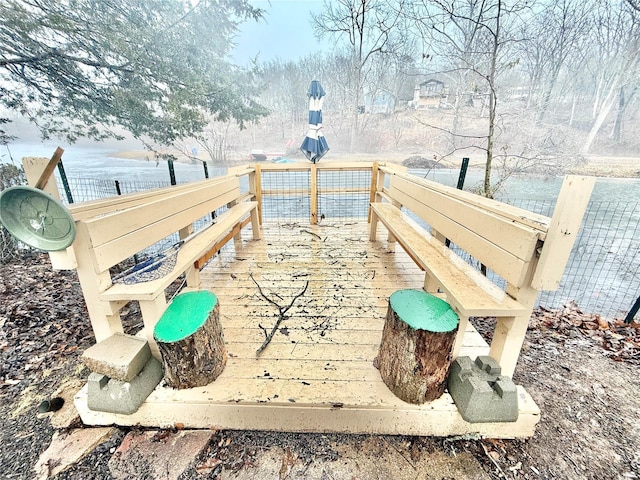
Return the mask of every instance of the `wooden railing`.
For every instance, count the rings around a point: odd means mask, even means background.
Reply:
[[[321,196],[329,196],[338,197],[348,195],[362,196],[362,205],[358,205],[363,212],[367,212],[372,186],[371,178],[372,172],[377,171],[377,163],[367,162],[346,162],[342,163],[328,163],[256,164],[251,166],[255,171],[256,184],[255,191],[255,198],[259,204],[259,211],[261,222],[269,216],[264,207],[269,198],[282,198],[307,197],[309,202],[308,212],[297,212],[301,218],[308,217],[310,224],[317,224],[323,213],[319,209]],[[297,178],[293,181],[288,180],[286,175],[308,173],[308,179]],[[358,178],[347,178],[348,175],[356,172],[366,172],[366,177]],[[361,216],[366,219],[368,212]],[[329,180],[323,183],[323,178]],[[275,181],[272,176],[276,176]]]

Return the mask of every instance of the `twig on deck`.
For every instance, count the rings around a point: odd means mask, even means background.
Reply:
[[[256,351],[256,356],[259,356],[271,341],[280,324],[286,317],[286,313],[293,305],[298,298],[305,294],[309,284],[308,279],[306,282],[303,290],[294,297],[288,306],[284,307],[281,306],[276,302],[265,295],[261,287],[254,278],[251,272],[249,275],[251,279],[257,286],[262,297],[270,303],[276,306],[279,311],[279,317],[269,334],[267,334],[266,329],[260,325],[260,328],[265,332],[265,340],[261,346]]]
[[[322,240],[322,237],[319,235],[315,233],[305,229],[303,229],[302,228],[301,233],[307,233],[315,237],[320,240]]]

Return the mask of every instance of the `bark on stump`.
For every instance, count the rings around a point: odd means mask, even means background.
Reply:
[[[445,391],[447,375],[452,359],[452,350],[458,327],[458,317],[448,303],[423,291],[413,290],[400,290],[393,293],[390,298],[377,363],[383,381],[396,396],[409,403],[419,404],[439,398]]]
[[[180,389],[207,385],[215,380],[224,369],[227,358],[222,329],[219,319],[219,305],[217,297],[207,290],[180,294],[172,302],[154,328],[154,337],[158,345],[164,365],[164,378],[168,386]]]

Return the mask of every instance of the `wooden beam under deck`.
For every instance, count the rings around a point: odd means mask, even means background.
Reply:
[[[367,222],[345,222],[333,225],[309,225],[306,219],[283,226],[266,223],[263,227],[263,240],[253,241],[246,232],[241,243],[228,245],[201,272],[203,287],[211,289],[220,299],[220,312],[229,358],[225,370],[217,380],[206,387],[178,390],[159,386],[135,414],[126,416],[87,410],[86,387],[76,396],[75,403],[85,424],[102,425],[112,424],[169,427],[179,423],[188,428],[211,428],[445,436],[473,433],[495,438],[531,437],[540,416],[539,409],[524,388],[518,387],[520,416],[516,423],[469,424],[462,419],[448,394],[422,406],[410,405],[396,398],[383,383],[374,366],[390,293],[401,288],[422,288],[424,274],[399,246],[389,252],[386,242],[370,242]],[[265,295],[284,307],[309,283],[306,292],[294,304],[271,342],[257,359],[255,352],[277,319],[277,308],[263,298],[251,277],[259,284]],[[477,331],[469,324],[461,354],[472,356],[488,354],[489,348]]]

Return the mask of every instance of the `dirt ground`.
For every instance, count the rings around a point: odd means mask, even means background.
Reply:
[[[183,475],[181,479],[226,478],[255,478],[256,465],[270,456],[276,459],[295,458],[299,468],[289,470],[287,478],[337,478],[313,473],[323,466],[334,467],[356,452],[360,463],[379,457],[382,451],[397,452],[399,462],[407,462],[415,469],[426,456],[434,454],[451,458],[465,455],[477,458],[489,478],[539,479],[538,478],[640,479],[640,376],[640,325],[636,322],[628,326],[583,313],[574,305],[555,312],[538,310],[532,321],[514,379],[518,383],[524,385],[542,410],[542,419],[533,438],[523,441],[476,439],[449,439],[393,436],[325,435],[222,431],[216,433],[201,459]],[[0,477],[8,479],[33,479],[33,467],[40,453],[48,447],[54,432],[47,419],[37,417],[37,406],[69,378],[86,379],[88,372],[79,362],[80,353],[94,342],[75,271],[52,271],[47,255],[33,254],[0,268]],[[56,478],[63,479],[111,479],[107,462],[129,429],[122,428],[81,462]],[[477,319],[475,323],[481,332],[490,332],[491,319]],[[414,478],[458,478],[456,474],[423,477],[419,474]],[[380,473],[367,478],[392,478]],[[136,311],[130,311],[130,319],[136,319]]]

